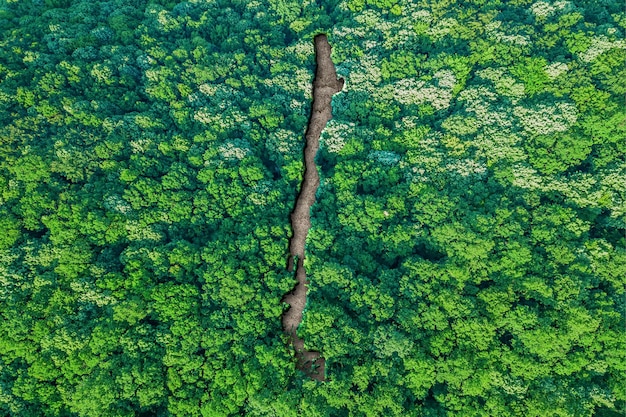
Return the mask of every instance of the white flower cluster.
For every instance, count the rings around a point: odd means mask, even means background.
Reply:
[[[427,170],[418,166],[410,166],[409,170],[405,170],[405,178],[411,181],[412,182],[426,182],[429,180],[428,179],[425,175]]]
[[[194,117],[195,120],[201,123],[213,126],[219,126],[226,129],[232,128],[236,126],[242,129],[250,129],[250,123],[245,114],[236,109],[231,109],[223,114],[218,113],[216,114],[212,112],[207,108],[202,108],[195,112]]]
[[[213,115],[208,109],[201,109],[197,111],[196,111],[194,115],[194,119],[204,124],[210,125],[214,122],[220,119],[217,115]]]
[[[301,93],[305,98],[310,99],[312,96],[312,86],[313,74],[308,70],[303,68],[295,69],[295,78],[292,73],[275,75],[273,78],[267,78],[262,81],[265,86],[272,87],[276,87],[281,89],[290,93]]]
[[[523,140],[520,136],[514,133],[509,129],[503,129],[496,126],[485,128],[482,132],[478,134],[472,142],[472,145],[477,149],[476,156],[485,158],[489,161],[496,161],[505,160],[511,162],[521,162],[526,160],[527,156],[523,149],[518,144]]]
[[[485,27],[485,31],[488,33],[492,33],[502,26],[502,21],[498,20],[496,20],[489,22]]]
[[[233,139],[219,146],[218,150],[223,157],[228,160],[233,160],[235,159],[240,160],[244,158],[251,153],[250,143],[248,141],[241,139]]]
[[[542,191],[557,191],[581,207],[598,207],[601,199],[605,191],[599,185],[597,179],[590,174],[586,173],[578,173],[568,177],[564,177],[548,178]]]
[[[432,173],[443,170],[442,164],[446,156],[441,150],[440,144],[443,136],[440,132],[431,132],[422,139],[415,145],[418,147],[417,152],[412,155],[407,155],[400,161],[399,166],[404,170],[406,178],[413,182],[426,182],[430,181]]]
[[[615,48],[622,49],[626,49],[626,41],[622,39],[618,40],[609,40],[606,36],[602,35],[593,38],[590,47],[584,52],[578,55],[583,62],[588,63],[592,61],[605,52],[611,49]]]
[[[500,43],[506,43],[515,45],[524,46],[529,45],[529,37],[517,34],[515,35],[508,35],[502,32],[497,31],[493,34],[496,41]]]
[[[500,129],[503,128],[508,128],[513,125],[513,121],[507,109],[493,104],[498,100],[498,96],[492,89],[485,86],[474,86],[466,89],[459,94],[459,101],[465,102],[465,111],[469,113],[473,113],[480,127],[487,126],[496,126]]]
[[[312,42],[308,40],[303,40],[293,45],[286,47],[285,50],[287,56],[294,56],[301,60],[308,60],[312,56],[314,56],[314,47]]]
[[[481,78],[487,80],[494,82],[502,77],[506,69],[499,67],[500,68],[490,67],[475,72],[476,75]]]
[[[467,177],[471,175],[477,175],[482,177],[486,173],[487,169],[485,165],[474,160],[470,159],[463,159],[446,164],[446,170],[454,172],[458,174],[463,177]]]
[[[560,102],[553,105],[540,104],[531,108],[527,108],[519,106],[513,108],[514,115],[518,117],[521,124],[526,131],[532,134],[539,135],[546,135],[566,131],[577,122],[577,110],[575,105],[571,103]]]
[[[431,87],[421,90],[417,95],[418,98],[424,97],[424,101],[432,105],[435,110],[442,110],[447,108],[450,106],[452,98],[452,91],[447,89],[442,89],[434,87]]]
[[[82,302],[87,303],[94,304],[99,307],[111,304],[115,302],[115,297],[103,293],[91,283],[76,281],[72,281],[70,284],[71,289],[78,294],[78,299]]]
[[[395,23],[382,16],[380,12],[374,10],[368,9],[370,10],[364,10],[362,13],[355,15],[354,20],[359,23],[365,28],[375,28],[384,34],[389,34],[395,25]]]
[[[354,135],[355,129],[355,123],[345,123],[339,122],[334,119],[331,119],[323,131],[321,137],[321,143],[326,150],[331,153],[337,153],[341,151],[348,139]]]
[[[556,11],[555,7],[548,2],[544,1],[540,1],[531,5],[530,9],[532,14],[537,18],[543,18],[547,17],[551,15]]]
[[[396,120],[394,123],[395,128],[399,130],[404,130],[404,128],[409,129],[413,129],[417,127],[419,123],[419,117],[415,116],[405,116],[407,117],[402,117],[400,121]]]
[[[134,220],[130,220],[126,222],[127,238],[131,241],[150,240],[155,241],[159,241],[163,239],[164,235],[154,229],[154,225],[143,225],[138,221]],[[162,220],[167,220],[166,218]]]
[[[466,109],[470,111],[474,111],[473,106],[484,106],[486,102],[487,104],[495,102],[498,100],[498,95],[491,89],[482,85],[477,86],[472,86],[467,88],[460,92],[458,99],[462,101],[466,102]]]
[[[298,111],[299,110],[303,110],[305,105],[308,104],[303,101],[295,100],[297,99],[292,99],[289,104],[289,107],[290,109]]]
[[[267,148],[271,151],[282,154],[290,154],[296,151],[297,147],[302,145],[304,139],[298,140],[298,138],[294,137],[294,133],[288,130],[282,129],[277,129],[271,132],[266,142]]]
[[[502,25],[502,21],[493,21],[485,26],[486,32],[490,34],[493,39],[497,42],[501,43],[505,43],[522,46],[525,46],[529,44],[529,40],[527,36],[516,34],[509,34],[499,29]]]
[[[200,85],[198,88],[201,93],[210,98],[213,105],[218,106],[222,110],[230,107],[230,103],[240,100],[243,96],[242,92],[231,87],[226,84],[210,84],[206,83]]]
[[[552,79],[553,79],[564,73],[568,71],[569,69],[568,65],[566,63],[558,62],[554,62],[552,63],[547,65],[544,69],[545,73]]]
[[[203,105],[204,101],[201,95],[197,92],[188,95],[187,98],[188,103],[193,106],[198,106]]]
[[[149,55],[145,54],[140,54],[136,59],[136,63],[138,67],[145,70],[146,69],[153,65],[157,62],[154,58]],[[94,52],[94,56],[95,58],[95,54]]]
[[[354,39],[354,38],[362,40],[367,38],[369,33],[367,27],[363,25],[358,25],[354,27],[342,26],[333,28],[332,34],[334,39],[349,40]]]
[[[490,372],[492,380],[493,385],[498,387],[508,394],[514,396],[518,398],[523,398],[524,394],[528,391],[528,383],[521,378],[513,377],[507,374],[503,374],[493,371],[495,372]]]
[[[378,85],[382,80],[381,68],[379,63],[380,59],[375,55],[367,54],[362,56],[359,61],[348,61],[338,65],[337,70],[338,75],[345,77],[346,81],[344,86],[344,90],[349,90],[351,85],[358,86],[359,89],[364,91],[373,92],[377,91]]]
[[[440,88],[444,88],[453,89],[457,82],[456,76],[455,76],[453,71],[449,70],[442,70],[437,71],[434,75],[437,84]]]
[[[535,169],[525,164],[514,164],[512,172],[514,178],[512,182],[512,185],[522,188],[529,189],[536,189],[541,188],[543,179],[541,175],[538,175]]]
[[[119,195],[110,195],[105,198],[103,203],[104,209],[115,211],[122,214],[128,214],[132,209],[130,205]]]
[[[371,151],[368,155],[368,159],[373,160],[385,165],[393,165],[397,164],[400,160],[400,156],[394,152],[388,151]]]
[[[402,104],[408,105],[413,104],[421,104],[425,101],[423,97],[418,97],[417,92],[425,88],[426,82],[415,79],[408,79],[403,79],[390,84],[385,85],[379,92],[380,96],[386,99],[394,99]]]
[[[380,46],[379,42],[375,40],[365,40],[363,43],[364,50],[370,52],[372,52]]]
[[[411,11],[407,13],[412,21],[418,21],[426,23],[432,23],[433,19],[432,13],[429,11],[425,9],[416,9],[418,10]]]
[[[615,169],[593,175],[586,173],[577,173],[567,177],[553,177],[555,178],[544,177],[545,181],[541,190],[545,192],[554,191],[558,192],[577,205],[581,207],[607,207],[610,212],[609,221],[615,221],[617,227],[623,227],[626,216],[626,204],[623,191],[626,187],[626,178],[622,169]]]
[[[204,83],[198,86],[200,92],[208,96],[212,96],[216,94],[218,86],[213,84]]]
[[[293,73],[288,74],[284,73],[274,75],[272,78],[264,79],[262,83],[269,87],[274,87],[287,92],[291,95],[299,93],[304,97],[308,98],[312,98],[312,83],[313,75],[307,69],[296,69],[294,78]]]
[[[444,85],[439,87],[432,85],[427,86],[425,82],[413,79],[403,79],[391,84],[386,85],[381,92],[381,96],[394,99],[402,104],[409,105],[414,104],[418,105],[427,103],[431,105],[437,110],[442,110],[449,107],[452,99],[452,91],[450,85],[454,86],[456,79],[450,71],[440,71],[443,78],[441,79],[434,78],[433,82],[439,84],[440,80]]]
[[[567,1],[560,1],[550,2],[542,0],[534,3],[530,8],[531,13],[535,16],[536,19],[541,20],[546,18],[558,12],[566,12],[571,10],[573,6],[571,2]]]
[[[384,48],[389,49],[393,49],[405,47],[411,43],[412,36],[416,33],[412,30],[403,28],[393,33],[388,37],[385,40],[382,44]],[[369,41],[372,42],[372,47],[378,43],[374,43],[374,41]]]
[[[253,204],[262,206],[268,204],[269,194],[271,189],[272,181],[258,181],[254,186],[252,190],[248,196],[248,198]]]
[[[53,348],[67,354],[71,354],[82,349],[86,346],[88,340],[86,336],[73,330],[66,328],[60,326],[62,318],[60,317],[55,317],[50,320],[60,327],[54,332],[49,332],[41,338],[40,342],[43,349],[43,351],[48,351]],[[53,363],[58,364],[55,357],[53,357]],[[80,311],[77,316],[80,317]]]
[[[509,116],[505,111],[501,111],[499,107],[492,105],[485,101],[476,101],[467,102],[465,109],[466,113],[473,114],[475,122],[477,128],[481,128],[487,126],[498,126],[499,128],[510,127],[512,123]]]

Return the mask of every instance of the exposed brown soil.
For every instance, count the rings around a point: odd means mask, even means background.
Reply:
[[[297,284],[292,292],[286,295],[282,300],[291,306],[282,316],[282,323],[283,329],[289,336],[296,353],[297,367],[311,377],[323,382],[325,378],[325,360],[319,352],[305,350],[304,345],[304,340],[297,336],[297,329],[302,321],[303,311],[306,304],[307,281],[303,261],[305,254],[305,240],[311,226],[310,215],[310,209],[315,200],[315,196],[320,180],[314,159],[319,148],[319,139],[322,131],[332,117],[331,110],[331,104],[332,96],[343,88],[344,80],[338,79],[334,65],[330,57],[331,48],[325,35],[317,35],[314,39],[316,59],[316,71],[313,86],[313,99],[311,115],[305,136],[306,142],[304,153],[305,172],[295,207],[291,215],[291,222],[293,233],[289,247],[290,255],[288,265],[289,271],[293,271],[294,261],[297,260],[296,271]]]

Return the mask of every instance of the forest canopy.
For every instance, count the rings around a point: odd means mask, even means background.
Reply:
[[[19,417],[268,416],[617,416],[626,413],[626,291],[626,15],[621,1],[477,0],[259,0],[159,1],[9,0],[0,4],[0,414]],[[317,162],[321,178],[306,247],[305,265],[311,286],[299,335],[326,359],[326,382],[312,381],[295,369],[295,359],[280,326],[284,297],[296,280],[285,268],[290,234],[289,218],[303,174],[302,150],[310,107],[314,65],[313,36],[327,33],[338,75],[346,80],[343,91],[333,97],[333,118],[323,132]]]

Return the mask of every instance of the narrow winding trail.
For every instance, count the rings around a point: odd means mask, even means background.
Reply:
[[[282,328],[289,336],[296,353],[297,367],[311,377],[323,382],[325,378],[325,359],[317,352],[304,350],[304,340],[297,336],[297,329],[302,321],[303,311],[306,304],[307,282],[303,261],[305,254],[305,241],[311,225],[310,216],[310,209],[315,200],[315,195],[320,182],[318,171],[314,160],[319,147],[319,141],[321,133],[332,116],[331,105],[332,96],[343,88],[344,80],[338,79],[334,65],[330,57],[331,49],[326,36],[322,34],[314,38],[316,61],[316,69],[313,87],[313,99],[311,115],[305,136],[306,142],[304,153],[305,172],[295,207],[291,215],[291,222],[293,233],[289,246],[289,255],[288,270],[292,272],[297,259],[296,272],[297,283],[293,291],[286,295],[282,300],[291,306],[282,316]]]

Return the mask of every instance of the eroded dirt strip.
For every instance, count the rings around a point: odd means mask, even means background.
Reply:
[[[290,255],[288,267],[289,271],[293,271],[294,263],[297,259],[296,272],[297,284],[292,292],[286,295],[283,300],[291,306],[284,314],[282,318],[283,329],[289,336],[296,352],[297,362],[297,367],[312,378],[323,381],[325,370],[325,361],[319,352],[304,350],[304,342],[297,334],[297,329],[302,321],[302,316],[306,301],[307,283],[305,270],[303,264],[306,237],[311,226],[310,215],[310,209],[315,200],[315,196],[320,180],[314,159],[319,148],[319,139],[322,131],[332,117],[331,110],[331,104],[332,96],[343,88],[344,80],[338,79],[334,65],[330,57],[331,48],[325,35],[317,35],[314,39],[316,59],[316,69],[313,87],[313,99],[311,115],[305,136],[306,142],[304,153],[305,171],[301,189],[291,216],[291,222],[293,233],[289,247]]]

